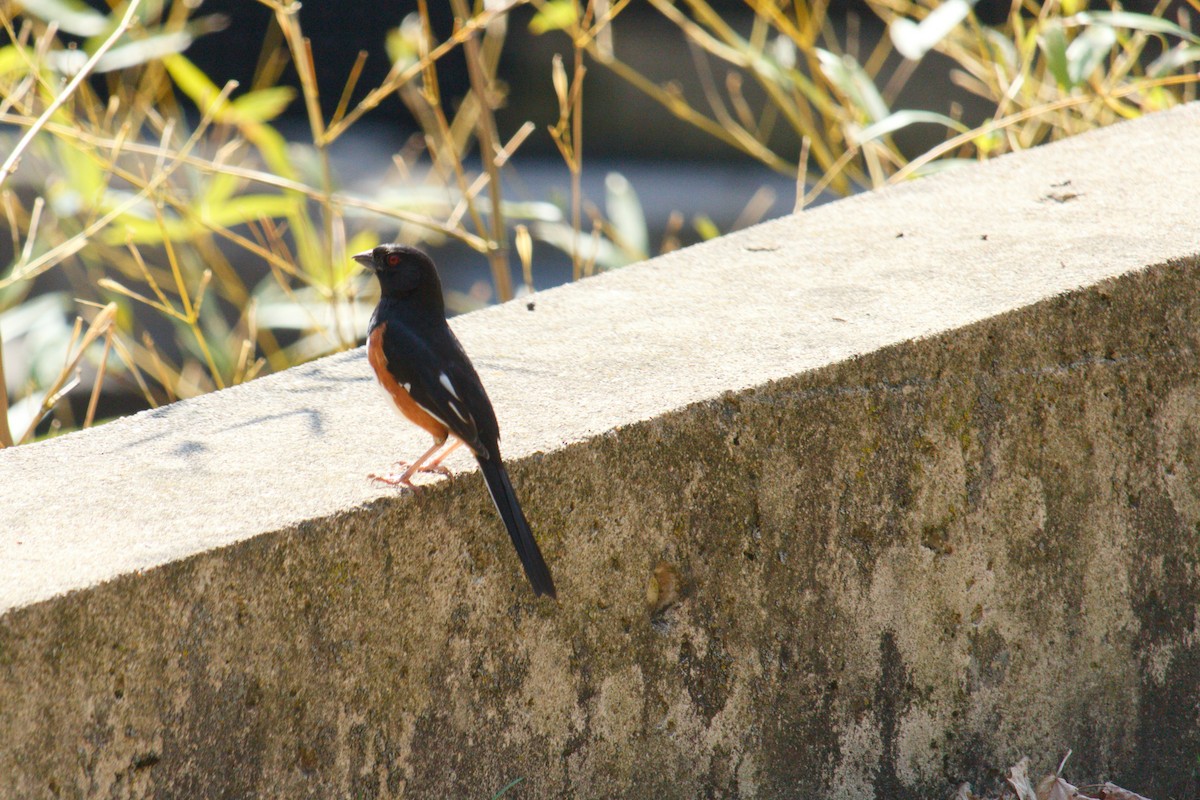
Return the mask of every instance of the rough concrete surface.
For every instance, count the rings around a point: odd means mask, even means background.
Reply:
[[[0,453],[0,797],[489,797],[518,777],[509,797],[944,797],[962,780],[987,790],[1021,754],[1046,771],[1071,747],[1067,778],[1117,781],[1158,799],[1200,794],[1200,366],[1200,232],[1193,199],[1200,180],[1200,107],[1194,106],[872,195],[846,200],[565,288],[454,321],[496,403],[515,485],[557,580],[561,604],[534,600],[478,477],[459,459],[459,476],[412,495],[377,489],[363,477],[426,444],[387,410],[360,350],[58,440]],[[678,574],[679,602],[656,616],[646,610],[646,584],[661,561]]]

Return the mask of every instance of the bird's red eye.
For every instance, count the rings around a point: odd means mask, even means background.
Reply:
[[[400,262],[400,256],[394,253],[387,256],[387,262],[389,266],[397,266]]]

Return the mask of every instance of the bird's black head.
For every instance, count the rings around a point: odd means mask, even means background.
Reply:
[[[368,251],[354,255],[353,259],[376,274],[380,283],[382,297],[397,300],[413,302],[424,308],[435,310],[440,314],[445,313],[440,280],[435,266],[430,258],[419,249],[406,245],[391,243],[380,245]]]

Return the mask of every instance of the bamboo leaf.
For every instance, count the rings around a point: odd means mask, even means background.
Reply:
[[[165,56],[181,52],[191,45],[194,39],[190,34],[180,31],[164,33],[114,47],[98,60],[94,68],[94,72],[103,73],[131,67],[159,59]],[[50,51],[47,55],[47,61],[51,68],[64,75],[74,75],[80,70],[91,55],[80,49]]]
[[[229,227],[266,217],[284,217],[296,211],[299,201],[295,196],[280,194],[274,195],[254,194],[239,196],[205,210],[203,215],[206,222],[218,227]]]
[[[925,164],[913,171],[912,178],[926,176],[950,170],[973,165],[978,163],[976,159],[953,158],[945,158],[932,161]]]
[[[8,45],[0,49],[0,75],[19,70],[26,70],[26,60],[18,49],[16,45]]]
[[[631,251],[630,255],[639,260],[648,258],[649,236],[643,208],[637,195],[629,181],[618,173],[608,173],[605,180],[606,200],[606,212],[619,240],[618,244],[623,245]]]
[[[818,47],[817,53],[821,70],[826,77],[853,105],[861,114],[873,123],[886,118],[890,111],[882,96],[872,80],[858,63],[848,54],[838,55]]]
[[[23,0],[20,4],[26,12],[46,22],[57,22],[60,30],[77,36],[87,37],[96,36],[108,30],[110,23],[109,17],[95,10],[81,0]]]
[[[1074,87],[1085,81],[1108,57],[1117,39],[1115,30],[1107,25],[1091,25],[1071,42],[1066,51],[1067,73],[1070,87]]]
[[[208,184],[206,190],[201,199],[202,206],[216,205],[225,202],[228,198],[232,197],[242,183],[242,179],[236,175],[232,175],[226,172],[215,172]]]
[[[267,165],[270,171],[289,180],[299,180],[299,174],[290,156],[286,139],[273,127],[263,124],[251,124],[242,130],[246,138],[253,143]]]
[[[532,227],[532,232],[535,238],[573,256],[577,243],[581,262],[593,262],[601,269],[609,269],[622,266],[632,262],[622,251],[605,238],[584,234],[576,237],[574,229],[569,224],[538,221]]]
[[[410,13],[402,21],[399,27],[389,30],[385,42],[386,51],[394,67],[401,70],[406,69],[417,62],[420,58],[423,35],[423,28],[419,15],[415,13]]]
[[[231,102],[232,107],[239,119],[245,121],[266,122],[280,115],[295,98],[296,92],[294,88],[285,86],[276,86],[249,92],[238,97]]]
[[[1137,30],[1149,33],[1155,33],[1175,36],[1200,45],[1200,34],[1188,30],[1164,18],[1125,11],[1092,11],[1077,14],[1067,18],[1066,22],[1081,25],[1105,25],[1115,28]]]
[[[936,112],[919,110],[901,110],[892,113],[880,121],[861,130],[854,138],[859,145],[887,135],[913,124],[928,123],[942,125],[963,134],[970,129],[961,122],[942,114]]]
[[[1169,50],[1150,64],[1147,68],[1147,75],[1152,78],[1160,78],[1170,74],[1189,64],[1200,61],[1200,45],[1180,45]]]
[[[903,17],[895,18],[889,26],[889,33],[893,44],[901,55],[911,60],[918,60],[939,43],[969,15],[976,0],[946,0],[918,23]]]
[[[1016,44],[1010,37],[998,30],[989,27],[983,29],[984,40],[994,60],[1003,67],[1010,70],[1015,69],[1019,62],[1019,55]]]
[[[65,175],[70,176],[69,180],[54,181],[50,184],[47,198],[51,203],[56,215],[63,217],[74,215],[85,209],[91,210],[96,203],[100,202],[106,183],[105,174],[93,158],[81,150],[71,141],[64,139],[55,139],[54,148]]]
[[[537,36],[554,30],[565,30],[576,24],[577,18],[576,0],[551,0],[542,6],[529,23],[529,30]]]
[[[202,71],[183,55],[176,54],[163,58],[162,62],[178,88],[200,109],[208,109],[219,96],[220,90]],[[227,102],[220,108],[212,110],[214,119],[221,122],[231,122],[228,110],[231,105]]]
[[[1040,48],[1046,60],[1047,67],[1060,88],[1067,89],[1073,87],[1068,70],[1067,49],[1066,37],[1061,24],[1053,19],[1043,30],[1038,42]]]
[[[718,238],[721,234],[719,229],[710,217],[703,215],[698,215],[693,222],[694,227],[703,240],[707,241]]]

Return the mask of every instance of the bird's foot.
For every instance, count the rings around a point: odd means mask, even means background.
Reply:
[[[411,481],[414,471],[407,461],[399,461],[392,464],[398,471],[381,475],[372,473],[367,476],[372,481],[390,486],[403,488],[415,491],[419,487]],[[452,476],[449,469],[441,465],[429,465],[416,468],[415,473],[429,473],[441,475],[448,478]]]
[[[415,491],[416,487],[404,473],[391,473],[380,475],[371,472],[367,477],[371,481],[394,487],[400,487]]]
[[[447,477],[451,477],[451,471],[446,467],[439,464],[433,464],[418,467],[415,472],[437,474]],[[410,466],[410,462],[404,461],[396,461],[392,466],[402,471],[406,471]]]

